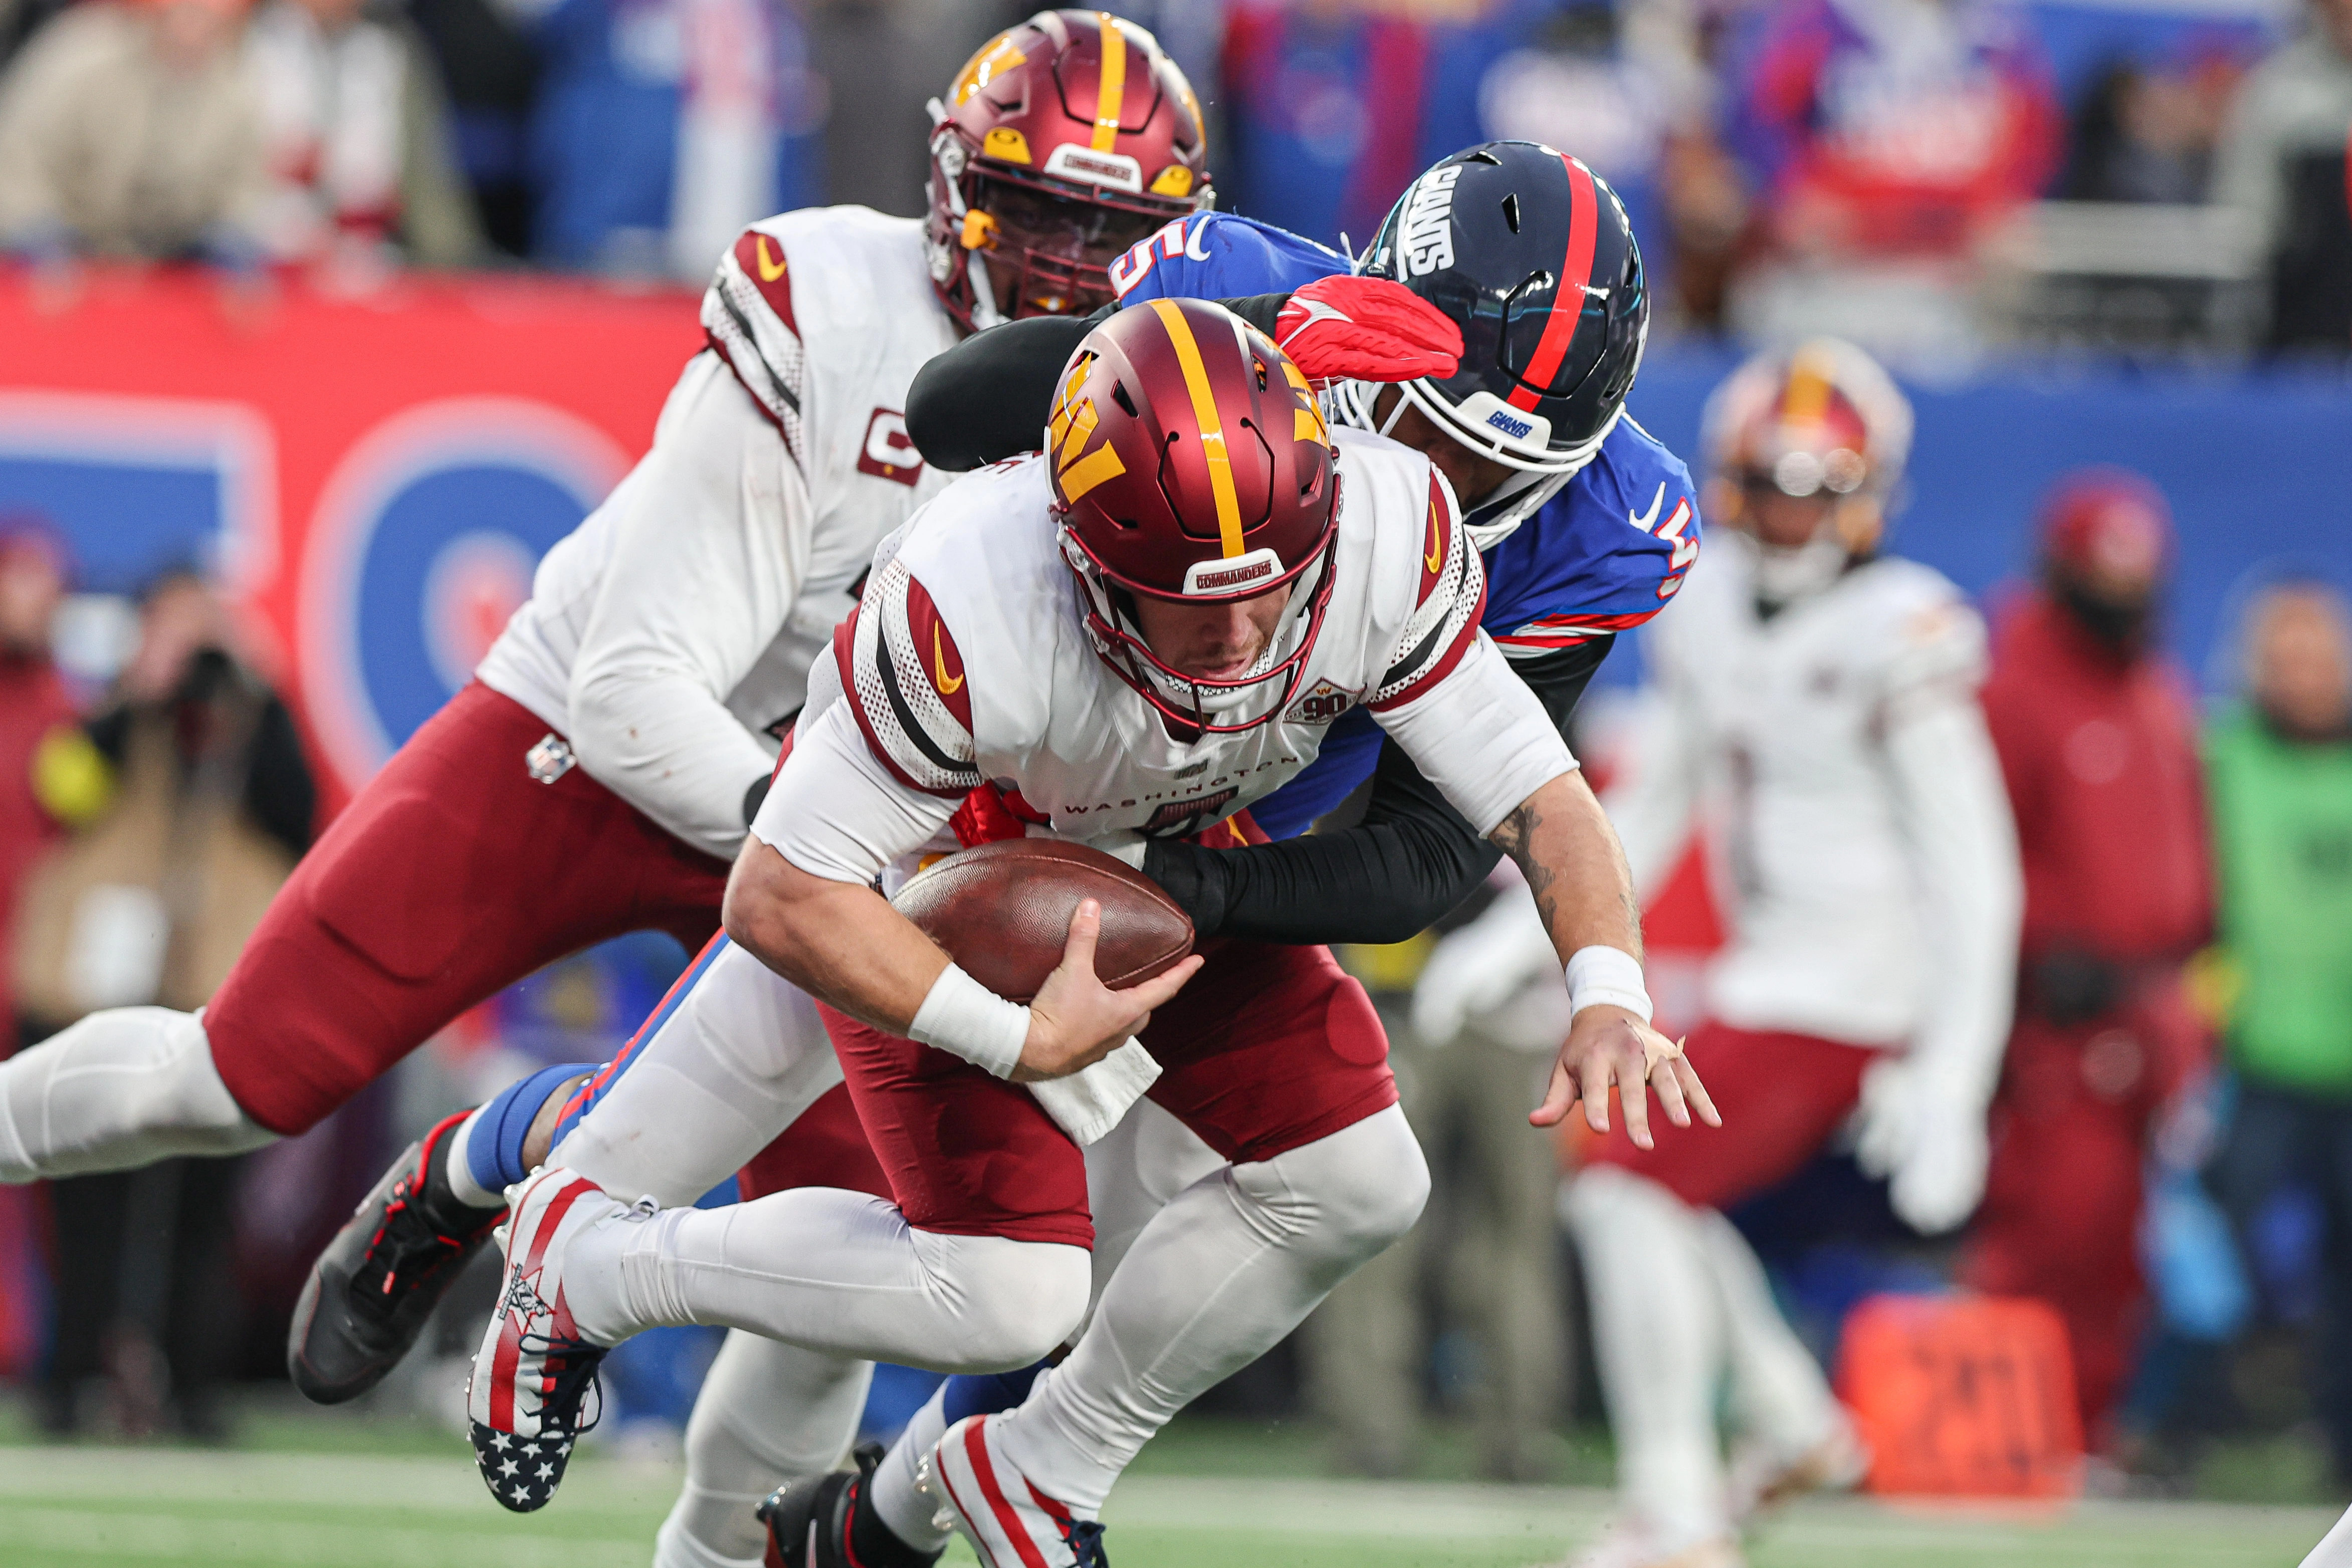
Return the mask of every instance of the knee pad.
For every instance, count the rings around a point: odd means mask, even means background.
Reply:
[[[1087,1250],[1070,1245],[917,1232],[934,1257],[934,1273],[963,1300],[955,1343],[944,1347],[940,1369],[967,1375],[1013,1372],[1045,1358],[1072,1337],[1087,1311],[1091,1289],[1091,1263]]]
[[[1329,1135],[1262,1163],[1234,1166],[1234,1188],[1254,1212],[1253,1224],[1280,1235],[1286,1245],[1315,1247],[1360,1264],[1409,1232],[1426,1205],[1432,1183],[1425,1158],[1400,1107],[1392,1105]]]
[[[19,1164],[35,1176],[57,1176],[131,1168],[177,1155],[226,1155],[247,1152],[275,1141],[275,1134],[250,1120],[227,1090],[215,1067],[200,1016],[157,1007],[137,1007],[97,1012],[9,1061],[0,1079],[0,1113],[13,1135],[0,1144],[6,1179],[30,1179],[16,1171]]]

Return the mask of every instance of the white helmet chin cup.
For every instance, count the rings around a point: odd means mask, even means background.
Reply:
[[[1478,392],[1457,407],[1447,403],[1425,380],[1398,384],[1402,394],[1383,418],[1375,416],[1375,403],[1385,384],[1348,381],[1332,389],[1339,423],[1389,435],[1407,406],[1414,408],[1447,435],[1476,455],[1517,471],[1494,495],[1466,511],[1465,524],[1476,547],[1484,552],[1502,541],[1596,457],[1622,414],[1622,406],[1594,437],[1570,449],[1553,451],[1544,444],[1549,431],[1545,422],[1526,417],[1486,392]]]
[[[1804,544],[1794,548],[1767,546],[1750,539],[1756,553],[1756,586],[1759,598],[1771,605],[1786,605],[1826,590],[1843,574],[1849,560],[1848,552],[1832,529],[1825,528]]]

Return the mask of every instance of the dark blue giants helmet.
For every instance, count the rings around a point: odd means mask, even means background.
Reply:
[[[1538,143],[1496,141],[1446,158],[1426,172],[1404,193],[1371,242],[1360,271],[1399,280],[1454,319],[1465,346],[1455,377],[1403,383],[1403,396],[1381,421],[1371,417],[1378,387],[1349,382],[1339,392],[1348,422],[1376,429],[1392,423],[1408,402],[1471,450],[1519,472],[1465,518],[1481,549],[1492,547],[1591,460],[1620,417],[1645,344],[1650,306],[1638,246],[1618,196],[1580,161]]]

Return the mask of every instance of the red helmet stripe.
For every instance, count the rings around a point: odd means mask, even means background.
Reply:
[[[1091,150],[1103,152],[1113,152],[1119,128],[1127,61],[1126,39],[1118,20],[1108,12],[1097,12],[1102,50]]]
[[[1575,158],[1561,154],[1571,185],[1570,236],[1551,312],[1525,375],[1507,395],[1509,403],[1524,411],[1534,411],[1569,350],[1580,322],[1597,245],[1597,195],[1590,171]]]
[[[1230,559],[1244,553],[1244,533],[1229,452],[1220,413],[1197,340],[1185,316],[1171,300],[1157,299],[1149,302],[1168,331],[1183,376],[1201,437],[1217,516],[1223,555]]]

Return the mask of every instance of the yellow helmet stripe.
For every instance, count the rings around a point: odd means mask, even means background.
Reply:
[[[1106,152],[1113,151],[1118,130],[1127,64],[1127,43],[1118,19],[1107,12],[1097,12],[1102,46],[1099,87],[1091,146],[1093,151]]]
[[[1149,302],[1169,332],[1190,395],[1194,417],[1199,426],[1218,519],[1223,555],[1227,558],[1240,556],[1244,549],[1239,507],[1225,435],[1198,343],[1185,317],[1171,300],[1155,299]]]
[[[1790,423],[1820,423],[1826,415],[1832,396],[1834,364],[1832,355],[1820,345],[1810,343],[1801,348],[1792,358],[1781,407],[1782,419]]]

